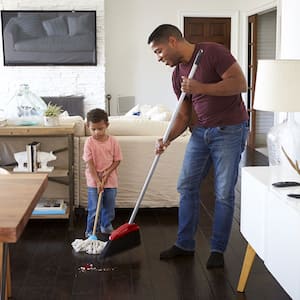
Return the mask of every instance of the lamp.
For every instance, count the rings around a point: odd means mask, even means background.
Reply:
[[[281,123],[271,128],[267,136],[267,141],[269,161],[269,165],[277,165],[292,166],[300,174],[298,163],[300,155],[300,125],[295,121],[294,112],[300,112],[300,60],[259,60],[258,63],[254,99],[254,109],[259,110],[275,112],[287,112],[287,118]]]

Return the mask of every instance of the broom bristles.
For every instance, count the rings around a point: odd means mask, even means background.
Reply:
[[[115,239],[111,239],[111,236],[101,253],[101,257],[103,258],[115,255],[128,250],[136,247],[140,245],[141,242],[139,230],[135,230],[123,235],[122,235]]]

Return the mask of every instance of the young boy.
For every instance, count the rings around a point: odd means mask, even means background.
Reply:
[[[114,220],[115,214],[115,201],[118,183],[117,169],[122,159],[122,153],[118,141],[113,137],[107,134],[106,131],[109,125],[107,113],[104,110],[96,108],[91,110],[87,113],[87,126],[91,134],[87,139],[84,146],[83,159],[87,165],[85,173],[86,177],[88,193],[88,211],[86,233],[85,231],[86,238],[92,234],[99,192],[103,191],[102,198],[101,209],[97,226],[97,233],[102,233],[107,236],[109,234],[113,231],[112,221]]]

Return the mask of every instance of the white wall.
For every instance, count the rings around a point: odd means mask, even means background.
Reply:
[[[17,9],[30,10],[34,9],[39,10],[96,10],[97,42],[97,66],[35,66],[13,67],[3,66],[2,43],[0,46],[0,72],[1,76],[0,85],[0,109],[12,97],[21,83],[28,83],[32,91],[40,96],[82,95],[85,97],[85,111],[95,106],[104,108],[105,83],[104,54],[104,0],[73,0],[24,0],[20,1],[10,0],[0,0],[0,10],[12,10]]]
[[[147,39],[150,33],[159,25],[163,23],[170,23],[180,27],[181,22],[180,16],[184,12],[191,12],[200,16],[214,15],[231,16],[237,14],[237,21],[232,29],[238,34],[233,36],[232,44],[237,46],[237,58],[240,62],[241,57],[240,44],[240,27],[239,16],[241,11],[248,11],[261,6],[271,1],[255,0],[251,1],[235,0],[220,1],[218,0],[192,0],[188,1],[176,0],[154,0],[150,1],[142,0],[110,0],[105,2],[105,37],[106,59],[106,93],[112,94],[112,112],[116,112],[116,101],[118,96],[136,96],[136,103],[145,104],[154,104],[161,103],[166,105],[170,108],[174,108],[176,101],[172,90],[171,79],[171,75],[172,69],[156,61],[156,58],[147,44]]]
[[[300,59],[300,44],[299,33],[300,21],[299,16],[300,4],[299,0],[282,0],[281,7],[282,5],[281,20],[281,45],[280,58],[285,59]]]
[[[171,79],[171,75],[172,69],[167,67],[161,63],[157,62],[156,58],[147,44],[147,39],[150,33],[159,25],[163,23],[171,23],[178,26],[180,25],[179,15],[181,11],[205,12],[210,11],[210,12],[222,9],[227,10],[235,10],[237,1],[226,1],[226,5],[219,1],[196,1],[166,0],[162,1],[154,0],[150,1],[142,0],[129,0],[125,1],[113,0],[105,1],[105,26],[106,30],[105,37],[106,59],[106,93],[112,94],[112,111],[116,112],[116,101],[118,96],[136,96],[136,103],[143,104],[154,104],[161,103],[173,108],[176,104],[175,97],[172,90]]]
[[[299,34],[300,21],[299,16],[300,4],[299,0],[281,0],[281,33],[280,58],[283,59],[300,59],[300,39],[298,38]],[[300,122],[300,113],[296,113],[295,117],[299,124]],[[282,121],[285,117],[285,114],[280,114],[278,121]],[[300,102],[300,96],[299,99]]]
[[[175,97],[172,90],[171,79],[172,69],[168,68],[162,64],[157,62],[147,43],[147,38],[154,28],[163,23],[171,23],[180,27],[182,14],[191,12],[200,16],[214,15],[235,16],[236,22],[233,29],[236,33],[233,37],[232,43],[235,49],[237,59],[241,62],[246,54],[243,48],[248,47],[242,37],[246,30],[240,25],[245,23],[240,16],[246,16],[248,11],[254,11],[275,1],[265,0],[254,0],[250,1],[238,0],[229,0],[225,1],[213,0],[208,1],[200,0],[183,1],[179,0],[125,0],[107,0],[104,5],[104,0],[54,0],[50,1],[44,0],[0,0],[0,9],[27,9],[56,10],[60,9],[71,10],[80,10],[88,9],[97,11],[97,66],[79,67],[3,67],[2,54],[0,54],[0,106],[12,97],[20,83],[29,83],[32,91],[41,96],[84,95],[86,110],[95,106],[104,107],[104,95],[109,92],[112,96],[112,113],[116,112],[116,100],[118,96],[136,96],[136,103],[149,104],[163,103],[172,109],[176,104]],[[105,48],[104,45],[104,14],[105,16]],[[295,4],[298,0],[293,0]],[[0,49],[2,53],[2,44]]]

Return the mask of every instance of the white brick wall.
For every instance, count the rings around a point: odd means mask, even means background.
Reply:
[[[96,10],[97,44],[97,66],[29,66],[15,67],[3,66],[2,37],[0,44],[0,108],[4,107],[6,102],[14,95],[19,85],[23,83],[28,83],[32,92],[40,96],[50,96],[83,95],[85,98],[85,113],[91,108],[98,107],[105,108],[105,71],[104,64],[105,60],[104,51],[104,0],[50,0],[0,0],[0,10],[13,10],[17,9],[30,10]]]

